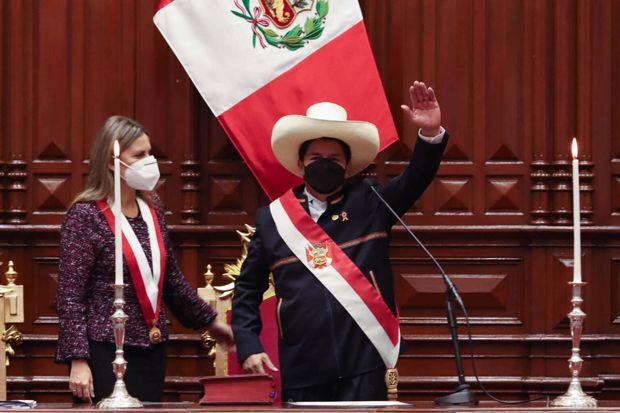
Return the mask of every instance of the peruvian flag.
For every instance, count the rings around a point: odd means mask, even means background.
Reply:
[[[301,181],[280,165],[272,153],[270,141],[273,126],[280,117],[291,114],[305,114],[308,107],[317,102],[328,101],[339,104],[347,110],[349,120],[362,120],[374,123],[379,129],[382,149],[398,138],[368,39],[358,0],[162,0],[154,17],[154,22],[184,67],[196,87],[269,197],[274,199]]]

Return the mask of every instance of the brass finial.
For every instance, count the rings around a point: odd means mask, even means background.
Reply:
[[[6,366],[9,366],[9,357],[12,357],[16,354],[13,347],[21,345],[23,340],[23,336],[21,332],[18,331],[16,327],[13,325],[1,334],[1,340],[6,342],[6,346],[5,350],[6,354]]]
[[[208,350],[208,357],[213,358],[215,357],[216,349],[216,340],[210,336],[209,332],[208,331],[204,331],[201,335],[201,341],[204,348]]]
[[[8,286],[13,286],[15,285],[15,281],[17,277],[18,273],[14,269],[14,264],[12,260],[10,260],[8,264],[8,269],[5,273],[6,281],[7,279]]]
[[[212,268],[210,264],[207,265],[207,270],[203,275],[205,278],[205,282],[207,286],[210,286],[214,278],[214,275],[211,270]]]

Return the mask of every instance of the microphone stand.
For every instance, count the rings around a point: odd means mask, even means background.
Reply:
[[[465,312],[464,304],[452,281],[435,258],[425,246],[409,228],[383,197],[379,193],[375,188],[373,182],[366,177],[363,181],[375,194],[395,217],[422,249],[426,253],[441,272],[446,286],[445,298],[448,324],[450,329],[452,342],[454,350],[459,385],[455,392],[448,395],[439,397],[435,399],[435,404],[442,405],[451,405],[478,404],[479,401],[476,395],[470,389],[469,385],[465,383],[464,371],[458,339],[456,317],[455,319],[451,301],[453,297]]]
[[[435,404],[440,405],[451,405],[478,404],[478,399],[474,392],[471,391],[469,386],[465,381],[464,371],[458,339],[456,318],[452,306],[453,291],[450,286],[446,281],[445,303],[447,312],[447,319],[450,330],[451,339],[453,346],[459,384],[455,392],[448,395],[439,397],[435,399]],[[446,275],[443,276],[445,281]]]

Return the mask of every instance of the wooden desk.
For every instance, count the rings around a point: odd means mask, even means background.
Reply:
[[[149,413],[173,412],[182,413],[219,412],[250,412],[265,413],[269,412],[304,413],[324,413],[336,411],[350,413],[417,413],[428,412],[433,413],[446,412],[455,413],[464,412],[468,413],[477,412],[551,412],[556,413],[570,411],[572,409],[562,409],[547,407],[545,402],[537,401],[526,405],[518,406],[502,406],[495,402],[482,402],[477,406],[468,406],[464,407],[454,406],[437,406],[432,402],[417,402],[408,407],[353,409],[326,409],[296,408],[276,405],[272,406],[203,406],[187,403],[177,404],[173,403],[154,406],[148,406],[142,409],[114,410],[119,411]],[[38,412],[56,413],[69,410],[73,412],[92,412],[97,409],[93,406],[64,404],[43,404],[34,409]],[[620,401],[599,401],[599,408],[579,410],[579,412],[600,412],[605,411],[616,412],[620,411]],[[0,412],[15,412],[17,409],[0,409]]]

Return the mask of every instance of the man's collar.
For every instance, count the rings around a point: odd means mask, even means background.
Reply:
[[[328,204],[332,205],[340,203],[344,198],[345,193],[344,188],[344,184],[342,189],[335,193],[330,195],[326,200]],[[305,184],[303,184],[293,189],[295,195],[302,204],[308,202],[308,198],[306,195]],[[312,195],[308,193],[308,195]]]
[[[298,186],[293,188],[293,192],[300,203],[305,204],[307,204],[307,198],[304,192],[305,186],[304,184]]]
[[[326,204],[328,202],[326,201],[322,201],[317,198],[310,193],[304,185],[303,193],[310,204],[311,203],[315,203],[315,202],[320,205]]]
[[[330,205],[333,205],[341,202],[344,198],[344,185],[339,191],[327,197],[327,200]]]

